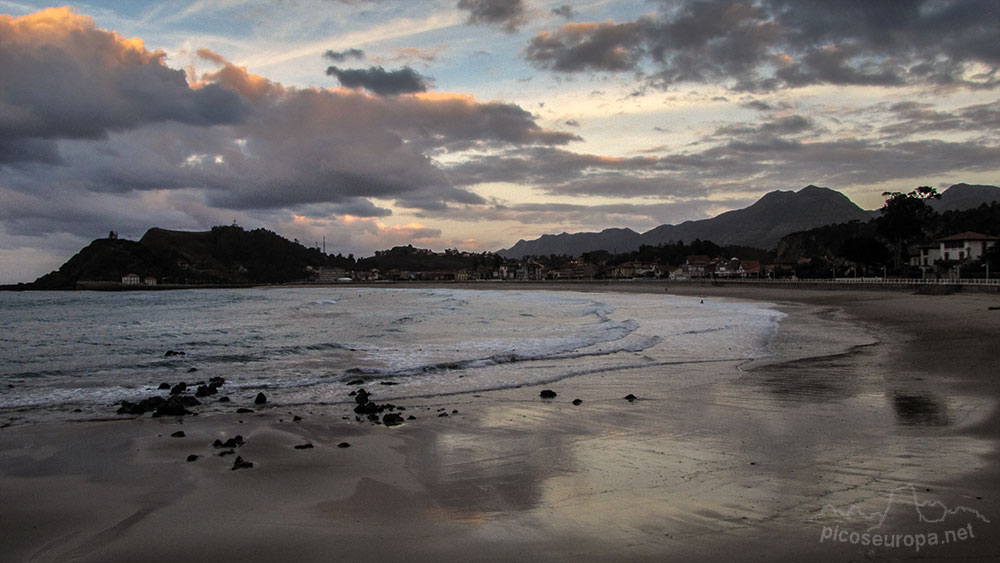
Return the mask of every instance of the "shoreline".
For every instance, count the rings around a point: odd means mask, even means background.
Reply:
[[[701,561],[813,559],[996,557],[1000,520],[1000,487],[997,473],[1000,390],[993,380],[1000,322],[996,296],[968,293],[932,297],[894,292],[753,290],[688,285],[681,291],[690,297],[767,301],[786,313],[774,345],[782,357],[748,366],[740,375],[689,388],[664,390],[656,373],[637,374],[624,382],[586,375],[552,384],[559,397],[543,402],[534,387],[405,401],[417,420],[394,429],[345,421],[334,413],[293,412],[277,404],[253,414],[33,424],[0,429],[0,516],[13,525],[0,546],[4,560],[166,561],[185,556],[246,561],[355,559],[394,556],[414,560],[638,561],[675,558]],[[974,526],[976,538],[922,551],[869,547],[821,539],[827,526],[855,530],[859,524],[834,515],[815,519],[825,508],[879,510],[892,492],[908,484],[943,505],[971,507],[992,520],[988,524],[963,513],[961,524]],[[820,354],[824,317],[874,330],[879,342],[830,355]],[[882,527],[895,534],[943,532],[959,525],[911,521],[913,512],[900,509]],[[236,453],[255,464],[253,469],[230,471],[234,455],[220,458],[210,443],[239,433],[248,440]],[[566,290],[664,293],[663,284],[572,285]],[[480,289],[529,289],[521,285],[484,287]],[[640,397],[634,404],[621,399],[629,391]],[[451,282],[438,287],[465,289]]]

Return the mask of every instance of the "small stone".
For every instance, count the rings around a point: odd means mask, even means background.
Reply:
[[[181,438],[186,437],[186,435],[184,431],[177,431],[173,433],[172,432],[171,437],[177,438]]]
[[[580,399],[575,399],[571,402],[574,406],[578,406],[582,404],[582,400]]]
[[[227,403],[231,401],[231,399],[227,396],[223,396],[218,399],[218,402],[223,403]]]
[[[267,400],[266,396],[261,392],[259,392],[254,401],[254,403],[258,405],[264,404],[268,401]]]
[[[310,443],[306,443],[304,444],[292,446],[296,449],[302,450],[303,449],[312,449],[314,446]]]
[[[251,462],[243,460],[243,458],[238,455],[234,462],[233,466],[231,470],[246,469],[252,468],[254,464]]]
[[[293,418],[293,422],[300,422],[302,419],[302,417],[295,415]]]
[[[412,415],[411,415],[407,417],[407,420],[416,420],[416,417]]]
[[[187,455],[186,461],[188,462],[192,462],[196,461],[199,457],[198,455],[192,454],[188,456]]]
[[[187,386],[185,382],[180,382],[173,387],[170,391],[170,395],[176,395],[182,393],[186,390]]]
[[[338,448],[347,448],[351,447],[351,444],[347,442],[342,442],[337,445]]]
[[[240,407],[242,408],[238,408],[236,412],[241,414],[250,413],[256,412],[251,409],[247,408]]]
[[[637,397],[634,395],[630,393],[624,397],[624,399],[630,402],[630,403],[636,401]]]
[[[443,413],[438,414],[438,417],[447,417],[450,415],[446,412],[441,412]]]
[[[545,389],[547,390],[542,390],[539,395],[541,398],[546,399],[551,399],[556,397],[557,393],[551,390]]]
[[[172,357],[181,355],[185,355],[185,352],[181,351],[169,350],[164,354],[164,357]]]
[[[391,386],[398,385],[398,383],[397,382],[387,381],[381,381],[380,384],[386,386]]]
[[[349,381],[345,384],[347,385],[360,385],[364,383],[365,382],[361,379],[355,379],[353,380]]]
[[[187,370],[187,373],[194,373],[198,371],[199,370],[195,367],[192,367]]]
[[[159,391],[160,390],[167,390],[171,389],[171,387],[170,383],[164,382],[158,386]]]
[[[389,413],[384,415],[382,419],[382,423],[388,427],[401,425],[404,421],[401,415],[394,413]]]
[[[217,456],[222,457],[235,454],[235,451],[230,449],[231,450],[225,450],[219,453]]]

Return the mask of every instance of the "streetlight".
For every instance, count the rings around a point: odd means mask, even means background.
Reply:
[[[989,263],[988,261],[984,263],[983,266],[986,270],[986,280],[988,283],[989,279]]]

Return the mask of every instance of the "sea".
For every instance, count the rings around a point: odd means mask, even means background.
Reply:
[[[498,283],[496,289],[365,287],[353,286],[110,292],[0,292],[0,423],[71,417],[113,416],[117,402],[166,393],[159,384],[196,383],[222,376],[226,381],[219,394],[242,400],[264,391],[270,404],[319,407],[350,402],[347,383],[377,386],[380,401],[439,396],[541,385],[594,374],[625,378],[639,369],[646,374],[663,372],[664,384],[679,386],[702,384],[701,370],[664,369],[670,366],[719,363],[722,377],[738,377],[741,364],[774,355],[771,346],[783,314],[767,304],[641,293],[586,292],[507,289]],[[200,412],[233,409],[211,396]]]

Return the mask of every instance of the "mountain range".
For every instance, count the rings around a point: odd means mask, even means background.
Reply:
[[[600,232],[564,233],[556,235],[544,235],[531,241],[521,240],[510,248],[497,252],[502,256],[519,259],[528,256],[563,255],[578,256],[586,252],[601,250],[620,253],[633,251],[644,245],[655,245],[680,241],[688,243],[696,239],[709,240],[718,244],[773,249],[785,235],[822,226],[853,221],[867,221],[879,215],[877,210],[864,210],[838,191],[828,188],[809,185],[797,191],[773,191],[766,194],[753,204],[743,209],[729,211],[709,219],[687,221],[677,225],[665,224],[640,234],[629,228],[611,228]],[[930,204],[937,212],[974,208],[981,204],[1000,200],[1000,187],[983,185],[956,184],[943,191],[940,199],[931,200]]]

